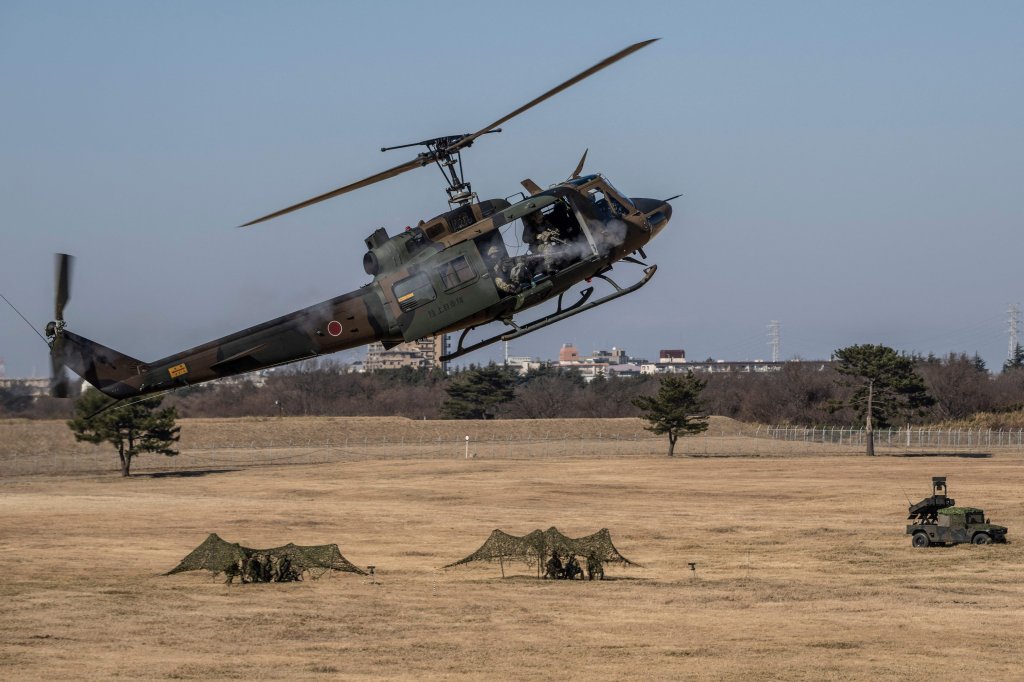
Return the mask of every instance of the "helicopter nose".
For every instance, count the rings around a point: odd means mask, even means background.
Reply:
[[[631,198],[631,200],[638,210],[644,214],[651,229],[651,237],[655,236],[666,226],[670,219],[672,214],[672,206],[666,201],[644,198]]]

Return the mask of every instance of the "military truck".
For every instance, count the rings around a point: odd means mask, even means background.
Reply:
[[[989,523],[981,509],[970,507],[957,507],[953,498],[948,497],[947,492],[946,477],[932,477],[932,495],[915,504],[911,504],[908,509],[908,519],[912,522],[906,526],[906,532],[912,536],[912,546],[920,548],[932,545],[952,545],[966,543],[978,544],[1005,543],[1008,528]]]

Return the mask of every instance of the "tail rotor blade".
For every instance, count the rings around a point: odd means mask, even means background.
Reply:
[[[57,253],[55,257],[55,321],[48,325],[48,334],[52,333],[52,340],[50,348],[51,370],[51,381],[50,385],[51,395],[58,398],[67,398],[69,391],[69,384],[64,361],[64,349],[65,339],[63,329],[63,316],[64,308],[70,297],[70,283],[73,267],[74,257],[67,254]]]
[[[56,285],[55,288],[55,319],[59,321],[63,320],[63,310],[70,297],[70,279],[74,261],[74,257],[67,254],[57,253],[55,257]]]

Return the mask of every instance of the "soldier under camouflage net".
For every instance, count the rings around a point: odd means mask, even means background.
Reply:
[[[591,535],[578,538],[569,538],[553,527],[545,531],[535,530],[525,536],[514,536],[499,530],[494,530],[484,544],[474,553],[444,567],[448,568],[476,561],[523,561],[536,567],[538,577],[559,578],[565,574],[565,567],[560,560],[563,556],[576,562],[576,568],[582,573],[577,557],[587,557],[587,571],[592,580],[594,575],[602,580],[604,576],[604,563],[616,562],[626,565],[638,565],[622,556],[613,544],[608,529],[603,529]]]
[[[225,582],[227,584],[232,584],[235,577],[237,577],[242,583],[247,582],[245,575],[245,559],[239,559],[228,566],[224,572],[226,577]]]
[[[226,542],[212,533],[203,543],[182,560],[180,564],[165,575],[194,570],[206,570],[216,573],[225,573],[225,583],[232,583],[237,576],[242,583],[269,582],[288,582],[301,580],[304,572],[315,578],[329,571],[351,572],[366,575],[366,573],[344,558],[335,544],[316,546],[299,546],[292,544],[269,549],[253,549]]]
[[[565,567],[564,578],[572,581],[578,577],[582,579],[583,575],[583,571],[575,555],[571,555]]]
[[[544,577],[547,579],[561,579],[564,575],[564,569],[557,551],[553,551],[549,559],[546,564],[546,572]]]

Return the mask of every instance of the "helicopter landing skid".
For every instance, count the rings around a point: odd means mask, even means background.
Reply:
[[[439,358],[443,361],[449,361],[499,341],[508,341],[519,338],[554,323],[596,307],[637,290],[650,281],[657,269],[657,264],[644,267],[644,275],[639,281],[628,287],[622,287],[605,274],[595,274],[594,278],[599,278],[609,283],[615,291],[594,301],[589,301],[595,287],[588,287],[579,292],[580,298],[568,307],[563,308],[564,292],[559,295],[556,311],[548,315],[524,324],[519,324],[510,318],[501,321],[514,329],[506,331],[467,346],[463,345],[467,334],[481,325],[465,328],[459,338],[456,350]],[[621,260],[643,265],[640,261],[628,257]]]

